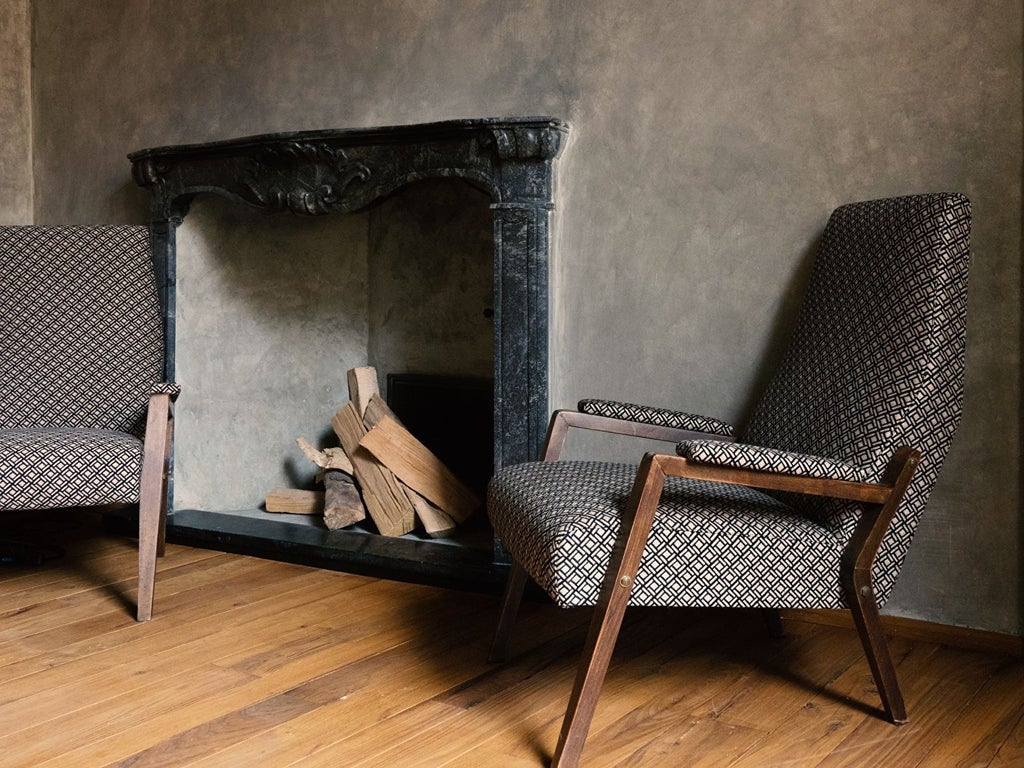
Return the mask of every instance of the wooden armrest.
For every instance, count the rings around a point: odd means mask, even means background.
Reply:
[[[842,580],[854,591],[871,590],[871,568],[881,542],[920,463],[921,455],[919,451],[904,446],[895,451],[886,468],[880,483],[873,483],[817,478],[694,463],[680,456],[659,454],[647,454],[638,472],[634,495],[649,486],[654,475],[661,477],[652,484],[658,489],[653,502],[656,508],[664,477],[671,476],[741,485],[768,490],[780,490],[861,502],[865,504],[864,513],[843,555]]]
[[[697,463],[679,456],[657,454],[658,463],[666,476],[679,477],[738,485],[767,490],[787,491],[878,504],[886,502],[892,490],[892,485],[796,475]]]
[[[587,430],[676,443],[692,439],[705,439],[732,442],[734,437],[692,431],[677,428],[630,421],[571,410],[557,410],[552,415],[542,455],[544,461],[557,461],[561,454],[569,428],[578,428]]]

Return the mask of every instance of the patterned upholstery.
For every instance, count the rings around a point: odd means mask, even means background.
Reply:
[[[149,394],[168,394],[173,402],[176,399],[180,393],[180,386],[175,383],[167,382],[161,382],[151,386]]]
[[[877,556],[874,573],[877,602],[884,603],[894,585],[913,536],[956,429],[962,408],[971,205],[965,196],[954,194],[931,194],[848,205],[837,209],[828,222],[793,337],[781,364],[744,432],[743,442],[829,457],[866,469],[877,480],[895,448],[905,444],[922,452],[922,461]],[[859,517],[855,505],[803,495],[787,501],[846,540]]]
[[[147,228],[131,226],[68,227],[13,226],[0,228],[0,400],[0,508],[45,508],[137,501],[148,396],[163,379],[163,331]],[[163,384],[163,391],[176,395],[176,385]]]
[[[0,509],[26,509],[83,506],[137,501],[144,443],[132,435],[111,430],[91,429],[55,429],[0,429],[0,466],[4,480],[0,485]]]
[[[725,436],[732,436],[734,431],[731,425],[713,418],[666,409],[608,400],[592,399],[585,399],[578,402],[578,410],[584,413],[649,424]]]
[[[856,482],[869,482],[875,479],[868,470],[828,458],[739,443],[727,443],[709,440],[693,440],[680,442],[675,449],[679,455],[698,463],[810,477],[826,478]]]
[[[840,540],[822,527],[793,512],[788,506],[766,494],[742,487],[669,478],[630,600],[635,605],[742,606],[787,606],[795,600],[838,608]],[[503,469],[489,489],[488,510],[505,546],[541,587],[562,607],[594,604],[610,557],[612,544],[637,470],[635,465],[569,461],[520,464]]]
[[[892,588],[958,422],[962,403],[970,205],[961,194],[936,194],[857,203],[836,209],[828,222],[790,347],[740,440],[748,446],[690,441],[680,447],[695,460],[802,472],[876,482],[894,451],[903,444],[919,449],[924,457],[877,557],[874,572],[877,600],[882,605]],[[848,541],[859,514],[857,505],[814,497],[731,490],[672,480],[659,508],[634,589],[635,601],[656,604],[834,608],[846,605],[838,576],[838,555]],[[565,462],[562,466],[534,462],[499,470],[488,489],[488,514],[510,555],[561,604],[593,603],[636,468],[621,465]]]

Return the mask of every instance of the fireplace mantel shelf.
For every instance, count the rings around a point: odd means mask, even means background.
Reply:
[[[461,177],[486,189],[496,204],[552,205],[552,186],[548,163],[558,155],[567,126],[557,119],[542,117],[518,117],[457,120],[417,125],[290,132],[244,137],[214,142],[144,149],[129,155],[137,184],[150,188],[153,219],[183,217],[193,196],[208,191],[259,207],[285,209],[295,213],[311,215],[358,210],[403,185],[419,179],[443,176]]]
[[[250,136],[212,142],[142,149],[129,155],[134,180],[150,194],[150,224],[167,334],[166,377],[173,381],[175,366],[176,231],[197,195],[211,194],[259,208],[309,216],[356,212],[412,182],[435,178],[460,178],[490,195],[494,224],[495,305],[494,310],[494,467],[535,459],[543,441],[548,414],[548,279],[550,221],[554,207],[554,162],[561,151],[569,125],[552,117],[509,117],[454,120],[416,125],[301,131]]]

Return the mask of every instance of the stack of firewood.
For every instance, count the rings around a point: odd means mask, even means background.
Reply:
[[[362,521],[368,514],[382,535],[398,536],[411,532],[418,521],[426,533],[433,538],[448,536],[481,506],[480,499],[471,491],[427,448],[402,425],[380,395],[376,369],[368,366],[350,370],[347,375],[350,401],[333,416],[331,424],[341,446],[318,450],[303,438],[298,438],[299,447],[319,468],[324,488],[323,492],[292,489],[276,489],[266,496],[266,511],[323,515],[326,526],[334,530]]]

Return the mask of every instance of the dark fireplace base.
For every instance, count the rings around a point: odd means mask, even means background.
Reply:
[[[332,532],[312,518],[266,513],[259,510],[216,512],[186,509],[175,511],[169,520],[167,536],[171,543],[207,548],[371,576],[478,592],[499,593],[503,587],[509,565],[495,562],[491,529],[483,517],[467,525],[457,537],[449,540],[434,540],[415,534],[394,538],[381,536],[367,526],[358,525]]]

